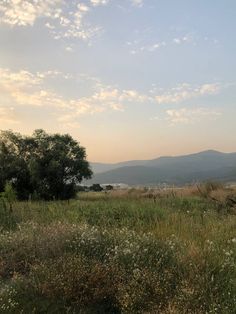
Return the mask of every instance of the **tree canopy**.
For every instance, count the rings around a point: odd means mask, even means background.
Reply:
[[[35,130],[32,136],[26,136],[10,131],[1,131],[0,136],[0,192],[3,191],[7,181],[11,183],[17,192],[18,198],[25,199],[31,196],[46,200],[55,199],[68,199],[74,196],[76,191],[76,185],[84,179],[88,179],[93,175],[86,157],[86,153],[85,148],[81,147],[79,143],[67,134],[48,134],[43,130]]]

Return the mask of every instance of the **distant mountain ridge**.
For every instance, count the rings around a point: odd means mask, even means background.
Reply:
[[[195,181],[213,180],[236,181],[236,153],[224,153],[213,150],[208,150],[198,153],[175,157],[169,156],[165,156],[150,160],[136,160],[112,164],[94,163],[90,163],[94,173],[94,177],[88,182],[95,183],[124,183],[132,185],[145,184],[156,184],[164,182],[168,184],[178,184],[189,183]]]
[[[94,173],[99,173],[107,171],[112,170],[123,167],[130,166],[139,166],[144,165],[149,161],[145,160],[130,160],[132,161],[128,161],[116,163],[101,163],[91,162],[90,164]]]

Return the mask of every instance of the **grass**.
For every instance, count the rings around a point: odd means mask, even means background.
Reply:
[[[133,313],[168,313],[178,314],[190,313],[203,314],[207,313],[232,314],[236,313],[236,216],[233,208],[228,207],[226,200],[228,194],[232,195],[235,191],[209,191],[203,194],[194,189],[165,192],[131,190],[131,191],[103,193],[80,193],[78,199],[67,202],[14,202],[12,213],[0,202],[0,313]],[[215,200],[219,196],[220,202],[213,201],[209,194],[213,192]]]

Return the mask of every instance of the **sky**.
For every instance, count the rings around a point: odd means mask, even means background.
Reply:
[[[115,162],[134,159],[150,159],[165,155],[181,155],[209,149],[214,149],[226,152],[236,151],[236,57],[236,0],[22,0],[0,0],[0,129],[5,130],[10,129],[27,135],[40,128],[50,133],[69,133],[85,147],[89,161],[106,162]]]

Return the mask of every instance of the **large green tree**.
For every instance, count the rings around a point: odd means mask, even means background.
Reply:
[[[75,195],[76,185],[84,179],[91,178],[92,172],[86,159],[86,153],[84,148],[68,134],[48,134],[43,130],[36,130],[32,136],[22,136],[21,134],[10,131],[2,131],[0,134],[0,192],[4,189],[6,182],[11,182],[15,188],[19,198],[24,199],[33,194],[42,199],[69,199]]]

